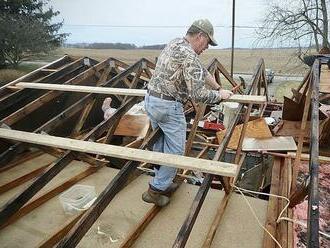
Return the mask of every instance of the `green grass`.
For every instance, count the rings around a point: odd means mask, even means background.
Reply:
[[[12,81],[34,70],[35,70],[41,66],[40,64],[32,64],[34,63],[24,64],[25,63],[21,64],[16,68],[13,68],[9,67],[5,69],[0,69],[0,85],[2,85]]]
[[[301,82],[295,81],[286,81],[281,84],[281,86],[277,87],[275,91],[275,95],[274,96],[278,102],[283,102],[284,100],[284,96],[289,97],[293,96],[292,95],[291,89],[293,88],[295,89],[299,86]]]

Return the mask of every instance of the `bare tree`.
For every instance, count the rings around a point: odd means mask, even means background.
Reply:
[[[278,42],[283,45],[298,47],[298,55],[301,60],[302,56],[314,48],[319,52],[321,48],[330,48],[328,26],[329,22],[328,18],[329,0],[285,0],[287,1],[279,0],[269,1],[268,11],[266,11],[263,21],[263,26],[257,30],[258,37],[262,40],[267,40],[273,42]]]

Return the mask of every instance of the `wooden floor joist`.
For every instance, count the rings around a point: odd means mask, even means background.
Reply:
[[[185,246],[194,225],[199,212],[202,206],[211,184],[214,176],[210,174],[206,174],[202,183],[196,195],[192,204],[189,212],[174,242],[173,247],[177,248]],[[222,142],[217,150],[213,160],[219,161],[223,159],[226,149],[239,118],[239,114],[243,109],[243,104],[240,104],[236,112],[236,116],[235,117],[230,124],[225,135]],[[247,91],[249,96],[253,91],[257,84],[260,84],[260,76],[262,68],[264,63],[263,59],[260,59],[249,90]],[[230,187],[228,188],[224,187],[227,195],[230,191]],[[220,182],[225,186],[227,181]]]
[[[23,142],[60,148],[70,150],[81,152],[96,154],[130,160],[152,163],[162,165],[172,166],[183,169],[195,170],[213,174],[231,177],[235,176],[237,172],[237,166],[234,164],[223,162],[204,160],[188,157],[178,155],[168,154],[157,152],[146,151],[138,149],[122,147],[113,145],[102,144],[88,141],[77,140],[55,136],[45,135],[13,130],[4,129],[0,129],[0,138],[10,139]]]
[[[104,94],[111,95],[117,95],[138,96],[145,96],[148,90],[136,89],[112,88],[105,88],[90,86],[67,85],[59,84],[32,83],[24,82],[20,82],[15,85],[20,88],[43,89],[51,90],[64,91],[90,93]],[[252,103],[261,104],[266,102],[266,96],[250,95],[237,95],[239,94],[231,96],[229,99],[222,100],[228,102]]]

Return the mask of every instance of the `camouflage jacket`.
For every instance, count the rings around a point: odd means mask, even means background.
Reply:
[[[198,56],[187,41],[182,38],[178,38],[171,41],[164,49],[161,53],[158,59],[154,73],[148,85],[148,89],[160,93],[171,96],[180,101],[185,102],[190,98],[196,102],[211,103],[218,103],[221,99],[218,91],[206,89],[205,86],[206,69],[204,69]]]

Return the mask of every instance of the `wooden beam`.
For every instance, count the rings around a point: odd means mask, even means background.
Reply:
[[[45,68],[51,67],[63,62],[64,60],[68,60],[69,58],[69,56],[68,55],[64,55],[64,56],[48,64],[41,67],[36,70],[29,73],[23,76],[0,87],[0,93],[2,93],[5,88],[11,85],[13,85],[20,81],[28,79],[30,77],[35,74],[39,71]]]
[[[71,151],[68,151],[60,158],[41,176],[34,181],[29,187],[9,201],[0,209],[0,223],[6,221],[10,218],[27,202],[42,188],[55,176],[63,169],[74,159],[75,153]],[[111,118],[102,122],[94,128],[87,134],[82,138],[85,140],[92,139],[96,139],[107,129],[115,122],[118,116],[127,111],[135,104],[138,98],[132,98],[119,108],[116,111]],[[104,84],[110,83],[117,80],[131,73],[135,69],[139,62],[133,65],[121,74],[116,76]],[[88,75],[81,75],[82,79]],[[106,60],[104,63],[108,61]],[[100,64],[97,65],[100,66]]]
[[[46,165],[45,165],[30,172],[16,179],[5,184],[0,186],[0,194],[1,194],[10,190],[32,179],[43,173],[45,170],[51,163],[50,163]]]
[[[277,136],[279,137],[274,137],[261,139],[251,138],[245,138],[243,141],[243,145],[242,147],[243,151],[293,151],[297,149],[297,147],[293,137],[289,136]]]
[[[173,247],[184,247],[188,239],[194,224],[210,187],[213,179],[213,175],[207,173],[195,197],[189,212],[181,228],[173,245]],[[237,110],[235,118],[231,122],[229,127],[222,142],[217,150],[213,160],[218,161],[223,159],[225,152],[231,136],[238,121],[240,114],[243,109],[243,104],[240,104]],[[260,73],[256,73],[256,75],[252,82],[252,83],[248,92],[249,96],[253,90],[255,85],[257,84],[259,80],[257,76]],[[221,181],[224,186],[224,188],[227,194],[230,192],[230,187],[225,180]],[[260,59],[258,64],[257,71],[258,72],[263,62],[263,59]]]
[[[43,105],[47,102],[51,101],[53,99],[62,94],[62,92],[58,92],[50,91],[26,105],[22,108],[18,110],[6,117],[1,120],[1,121],[10,126],[14,124],[34,111]],[[73,78],[65,82],[64,84],[77,84],[90,77],[96,73],[94,72],[102,69],[108,64],[108,60],[106,60],[94,66],[79,74]]]
[[[281,164],[280,179],[280,187],[279,192],[281,196],[288,197],[288,173],[289,167],[288,160],[290,159],[286,159],[285,158],[284,163]],[[277,239],[282,246],[283,247],[287,247],[288,245],[288,222],[286,221],[282,221],[278,223],[277,235]],[[285,209],[284,208],[287,203],[288,202],[284,199],[279,199],[279,210]],[[282,217],[288,218],[288,211],[287,209],[283,212]]]
[[[39,248],[47,248],[55,246],[70,230],[81,218],[85,212],[87,210],[84,210],[71,220],[70,220],[64,225],[65,226],[60,228],[50,237],[46,239],[48,240],[43,241],[38,245],[36,246]]]
[[[18,211],[8,219],[5,222],[1,222],[0,229],[1,229],[13,223],[19,219],[26,215],[41,205],[57,195],[62,192],[69,188],[81,180],[96,172],[99,169],[95,167],[89,167],[89,168],[73,177],[64,182],[60,185],[48,191],[39,197],[27,204]]]
[[[233,79],[228,72],[224,67],[218,60],[216,65],[217,67],[217,68],[232,85],[233,87],[234,85],[234,87],[238,85]],[[243,91],[240,89],[238,89],[239,93],[243,94]]]
[[[143,162],[144,162],[175,167],[183,169],[195,170],[212,174],[234,177],[236,174],[237,166],[234,164],[222,162],[206,160],[201,160],[194,158],[171,154],[166,154],[158,152],[146,151],[132,148],[128,148],[112,145],[102,144],[88,141],[84,141],[47,135],[37,134],[21,131],[4,129],[0,129],[0,137],[2,138],[15,140],[23,142],[55,147],[81,152],[96,154],[118,158]]]
[[[116,130],[121,119],[124,114],[121,114],[123,115],[119,117],[108,130],[106,136],[106,137],[103,143],[107,144],[110,143],[111,140]],[[142,65],[141,67],[142,61],[139,66],[136,73],[131,83],[130,89],[131,88],[136,88],[142,71]],[[126,104],[124,103],[128,101],[127,97],[126,95],[122,102],[122,104]]]
[[[125,184],[127,180],[131,174],[136,168],[139,164],[139,162],[133,161],[128,161],[124,166],[100,195],[94,203],[86,212],[79,222],[73,227],[63,240],[59,243],[57,247],[66,247],[68,248],[75,247],[101,214],[103,211]],[[148,138],[146,138],[140,148],[141,149],[145,149],[149,146],[151,146],[154,144],[161,134],[161,130],[158,128],[152,132]]]
[[[218,227],[222,219],[224,213],[228,204],[229,200],[231,197],[233,193],[233,188],[231,188],[231,190],[229,194],[225,194],[221,201],[219,206],[218,206],[216,214],[210,227],[207,235],[202,246],[203,248],[207,248],[211,247],[213,240],[218,229]],[[246,155],[244,152],[242,156],[240,156],[239,165],[240,168],[245,159]],[[234,181],[234,183],[236,182],[237,178],[237,176]]]
[[[70,118],[82,109],[84,105],[85,104],[91,101],[91,96],[85,96],[77,102],[72,105],[56,116],[38,128],[34,130],[34,133],[40,132],[42,131],[47,133],[54,129],[59,125]],[[21,151],[25,149],[26,144],[22,143],[15,143],[5,151],[4,152],[0,154],[0,165],[4,165],[8,163],[10,161]]]
[[[144,217],[138,224],[134,230],[128,235],[122,243],[120,247],[123,248],[127,248],[132,246],[147,226],[161,210],[161,208],[155,205],[147,212],[147,213]],[[206,108],[206,104],[200,104],[200,105],[196,113],[193,126],[191,128],[186,144],[184,156],[189,156],[190,151],[191,149],[198,125],[197,125],[199,121],[203,116]],[[202,151],[197,155],[197,159],[202,157],[206,154],[210,147],[206,147],[202,149]],[[176,180],[180,187],[183,181],[183,179],[178,177],[178,175],[177,174]],[[188,171],[189,170],[184,170],[183,175],[185,175]],[[194,104],[191,100],[190,104],[194,105]],[[194,108],[196,112],[196,108],[194,107]],[[210,65],[208,68],[210,69]]]
[[[18,88],[15,86],[11,86],[21,90],[19,90],[13,93],[6,96],[0,100],[0,112],[5,110],[6,115],[13,112],[13,111],[17,110],[17,107],[21,106],[22,101],[26,102],[31,101],[41,96],[45,92],[31,89],[24,89]],[[59,71],[52,73],[48,75],[35,80],[31,81],[31,83],[44,83],[51,82],[55,83],[55,82],[59,83],[63,78],[72,73],[79,70],[84,67],[83,58],[75,61],[68,64]],[[4,115],[1,116],[4,117]]]
[[[10,163],[5,165],[5,166],[0,167],[0,173],[6,171],[31,159],[38,157],[44,153],[41,151],[37,151],[29,152],[28,150],[27,154],[25,153],[14,158],[16,158],[16,159]]]
[[[192,147],[193,142],[196,132],[198,125],[198,123],[203,116],[206,109],[207,104],[200,103],[196,114],[194,120],[194,121],[189,134],[185,147],[185,155],[188,155]]]
[[[278,207],[279,201],[278,199],[274,197],[270,197],[268,202],[267,213],[267,217],[265,225],[265,227],[275,238],[276,234],[277,223],[276,223],[278,215]],[[272,173],[271,184],[270,193],[272,194],[279,195],[279,191],[280,173],[281,163],[282,163],[284,159],[282,158],[275,158],[273,164]],[[275,248],[276,245],[272,238],[270,237],[268,233],[264,232],[263,245],[262,247],[273,248]]]
[[[77,92],[84,93],[93,93],[111,95],[139,96],[145,96],[148,90],[136,89],[112,88],[106,88],[91,86],[66,85],[60,84],[54,84],[32,83],[22,82],[15,84],[19,87],[23,88],[42,89],[61,91]],[[250,103],[261,104],[266,103],[266,96],[248,95],[241,95],[237,94],[232,96],[228,99],[222,101],[229,102]]]
[[[72,137],[77,136],[80,131],[89,115],[96,101],[95,97],[93,97],[94,99],[86,105],[81,113],[71,134]],[[111,61],[110,60],[108,67],[105,68],[103,72],[101,77],[96,84],[98,86],[106,81],[109,74],[112,68],[111,63]]]
[[[310,160],[309,164],[310,182],[308,202],[308,210],[307,233],[307,246],[311,248],[319,247],[319,218],[320,214],[319,205],[319,164],[318,160],[319,152],[319,97],[320,77],[319,73],[320,67],[320,62],[317,58],[314,63],[312,68],[313,76],[313,80],[311,86],[311,124],[311,131]]]

